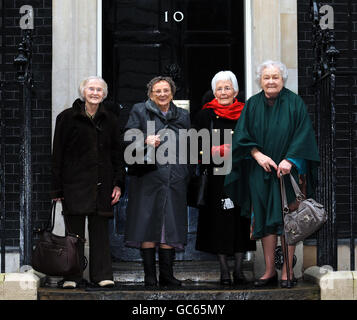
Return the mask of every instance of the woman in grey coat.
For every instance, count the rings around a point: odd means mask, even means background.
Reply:
[[[155,262],[156,247],[159,246],[159,284],[165,286],[182,285],[173,275],[173,263],[176,249],[182,249],[186,243],[187,231],[187,203],[186,196],[189,177],[188,165],[181,159],[188,160],[184,155],[184,150],[180,150],[179,135],[179,129],[190,129],[190,121],[189,114],[186,110],[176,107],[172,101],[176,88],[171,78],[159,76],[151,80],[147,85],[149,98],[146,102],[136,104],[132,107],[126,127],[125,139],[127,146],[124,156],[127,163],[132,162],[129,158],[134,154],[140,154],[140,139],[142,143],[141,150],[146,145],[149,153],[151,149],[156,157],[156,169],[144,174],[135,173],[131,176],[128,191],[128,201],[125,240],[127,246],[140,248],[144,262],[145,286],[157,286]],[[136,131],[142,133],[142,139],[138,138],[128,145],[129,136]]]

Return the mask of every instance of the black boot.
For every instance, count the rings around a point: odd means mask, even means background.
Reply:
[[[174,277],[173,274],[173,264],[175,253],[175,249],[167,249],[159,248],[159,271],[160,269],[159,281],[160,285],[165,286],[181,286],[181,282]]]
[[[143,260],[145,277],[144,276],[145,286],[157,286],[156,269],[156,263],[155,256],[156,248],[142,248],[141,251]]]

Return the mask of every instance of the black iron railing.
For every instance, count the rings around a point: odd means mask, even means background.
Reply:
[[[351,270],[355,270],[355,232],[354,228],[356,221],[355,222],[354,191],[354,152],[355,148],[354,141],[354,132],[356,121],[355,115],[353,112],[354,101],[353,100],[352,89],[355,84],[354,81],[357,81],[357,70],[352,68],[346,72],[348,73],[352,71],[354,78],[351,76],[348,77],[349,81],[349,94],[348,113],[350,121],[349,122],[348,134],[349,142],[349,151],[348,155],[349,165],[349,204],[350,242],[350,266]],[[349,61],[351,61],[353,68],[353,63],[352,63],[354,55],[353,52],[353,36],[352,32],[348,32],[348,45]],[[352,31],[353,29],[352,13],[353,11],[352,0],[350,0],[348,6],[348,12],[350,13],[348,19],[348,29]]]
[[[311,17],[313,24],[312,36],[314,60],[313,71],[313,76],[315,95],[315,124],[319,149],[321,160],[321,164],[319,170],[319,183],[317,189],[317,200],[323,203],[328,213],[328,221],[317,235],[317,264],[321,266],[326,264],[332,266],[334,270],[337,270],[338,262],[338,242],[336,200],[337,170],[336,157],[336,80],[342,74],[340,70],[336,70],[336,59],[340,53],[335,46],[334,29],[321,27],[321,17],[319,12],[322,5],[319,1],[311,1]],[[348,194],[349,208],[350,266],[351,271],[355,269],[355,232],[353,229],[355,225],[354,216],[354,184],[353,177],[354,173],[353,154],[354,149],[353,140],[353,127],[354,123],[352,90],[350,90],[348,127],[349,133],[348,159],[349,167],[349,196]],[[350,10],[352,10],[352,2],[350,1]],[[351,37],[350,43],[353,44]]]
[[[14,59],[14,63],[17,68],[17,73],[16,82],[19,86],[19,109],[20,131],[19,154],[19,163],[20,167],[19,174],[19,219],[20,227],[19,242],[20,266],[31,264],[32,242],[32,176],[31,153],[31,93],[33,84],[32,75],[32,30],[22,30],[22,40],[18,48],[18,54]],[[1,145],[0,164],[0,219],[1,261],[1,272],[5,273],[6,245],[6,161],[6,136],[5,105],[4,92],[7,85],[14,85],[14,81],[10,80],[5,80],[5,76],[2,68],[0,82],[1,80],[0,93],[0,141]],[[5,13],[4,0],[0,0],[1,12],[1,67],[4,67],[5,41]]]
[[[0,272],[3,273],[5,272],[5,243],[6,239],[5,218],[6,218],[5,211],[5,168],[6,161],[5,144],[5,128],[4,113],[3,96],[2,91],[3,93],[3,83],[1,80],[0,91],[0,106],[1,110],[0,129],[0,137],[1,141],[0,146],[0,158],[1,156],[0,163],[0,212],[0,230],[1,252],[1,265]]]
[[[1,254],[1,265],[0,267],[1,273],[5,273],[5,243],[6,239],[5,218],[6,218],[5,211],[5,167],[6,163],[5,142],[5,113],[4,109],[3,88],[3,78],[4,76],[2,68],[0,71],[0,137],[0,234],[1,248],[0,246]],[[1,20],[0,31],[1,43],[0,62],[0,66],[3,67],[4,58],[5,38],[4,27],[3,29],[5,19],[4,4],[4,0],[0,0],[1,12]]]
[[[328,213],[328,221],[318,234],[317,239],[317,265],[331,265],[336,271],[337,267],[337,240],[336,217],[336,155],[335,151],[336,133],[335,107],[334,98],[335,88],[336,84],[335,79],[335,58],[338,53],[334,46],[334,35],[332,31],[328,29],[322,29],[320,24],[321,18],[319,12],[319,6],[317,1],[311,1],[311,13],[313,24],[313,50],[315,62],[313,66],[313,77],[315,88],[316,107],[315,112],[315,123],[321,163],[319,169],[319,183],[317,189],[317,200],[323,203]]]
[[[19,158],[20,170],[19,174],[20,178],[19,186],[20,192],[19,206],[20,210],[19,214],[20,222],[20,247],[20,266],[31,264],[32,246],[32,177],[31,126],[31,117],[32,111],[31,100],[33,83],[32,66],[32,30],[23,30],[23,37],[18,49],[18,54],[14,59],[14,64],[18,67],[17,80],[19,85],[20,101],[20,143]]]

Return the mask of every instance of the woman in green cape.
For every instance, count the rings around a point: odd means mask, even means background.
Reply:
[[[303,100],[296,94],[284,87],[288,75],[286,66],[280,62],[269,60],[260,65],[257,70],[257,79],[263,90],[249,99],[237,124],[233,138],[232,157],[232,172],[225,178],[225,191],[231,198],[241,205],[241,214],[251,218],[251,238],[262,240],[265,264],[265,274],[254,282],[256,287],[262,287],[277,283],[277,273],[275,269],[275,251],[277,243],[277,236],[282,234],[283,228],[281,200],[279,179],[280,175],[292,174],[308,197],[312,195],[316,182],[316,169],[319,163],[318,150],[312,125]],[[292,204],[296,198],[289,180],[286,175],[285,180],[288,202]],[[289,246],[289,257],[290,275],[292,282],[297,284],[292,269],[295,246]],[[284,264],[281,276],[281,287],[287,287],[287,271]]]

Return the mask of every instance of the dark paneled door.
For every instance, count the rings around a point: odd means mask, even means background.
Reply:
[[[240,87],[240,95],[244,100],[244,18],[243,1],[233,0],[104,0],[103,5],[103,77],[107,80],[109,87],[109,99],[116,105],[120,104],[129,109],[133,104],[146,99],[146,83],[155,76],[165,74],[173,77],[178,87],[175,99],[182,100],[189,100],[192,114],[200,108],[205,94],[211,88],[211,80],[215,73],[221,70],[232,70],[237,76]],[[123,244],[126,200],[124,196],[119,206],[113,224],[111,239],[114,259],[124,260],[137,260],[139,256],[136,250],[126,249]],[[178,258],[185,260],[200,259],[207,259],[211,257],[194,250],[197,215],[196,210],[189,209],[189,240],[185,253],[179,254]],[[122,120],[126,119],[126,112],[121,112]]]

